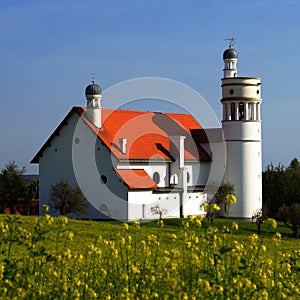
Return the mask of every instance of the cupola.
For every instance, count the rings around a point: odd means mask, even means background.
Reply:
[[[223,54],[224,68],[223,70],[224,74],[224,78],[237,77],[237,67],[238,55],[237,51],[233,48],[231,47],[233,46],[235,42],[234,38],[229,38],[229,48],[224,51]]]
[[[100,86],[94,82],[94,80],[93,79],[92,83],[87,86],[85,90],[85,95],[88,101],[93,99],[96,98],[101,98],[102,96],[102,90]]]
[[[96,127],[100,129],[102,126],[101,105],[102,91],[101,87],[97,84],[96,84],[93,79],[92,83],[87,86],[85,90],[85,94],[87,101],[87,116],[90,122],[92,122]]]

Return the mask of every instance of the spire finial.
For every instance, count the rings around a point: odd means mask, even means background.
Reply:
[[[232,48],[234,46],[236,39],[229,34],[229,38],[228,38],[224,40],[229,42],[229,48]]]
[[[94,85],[95,81],[95,77],[96,73],[94,72],[91,73],[92,78],[92,82]]]

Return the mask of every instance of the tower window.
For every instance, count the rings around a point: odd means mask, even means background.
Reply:
[[[154,172],[153,176],[153,180],[157,185],[160,181],[160,174],[158,172]]]
[[[239,105],[239,120],[244,120],[245,118],[245,104],[242,102],[240,102]]]
[[[234,90],[232,89],[231,88],[229,92],[231,96],[232,95],[234,94]]]
[[[231,103],[231,120],[235,120],[235,103]]]
[[[258,95],[260,93],[258,89],[256,92]]]

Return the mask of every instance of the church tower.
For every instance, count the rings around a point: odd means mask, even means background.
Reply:
[[[224,70],[224,78],[222,78],[222,97],[221,102],[223,111],[222,128],[227,150],[227,155],[226,168],[224,182],[230,182],[234,184],[237,201],[230,209],[229,216],[239,218],[251,218],[254,211],[262,207],[262,151],[261,128],[261,118],[260,109],[262,100],[261,97],[261,79],[254,77],[237,77],[237,66],[238,54],[236,50],[232,48],[234,40],[230,38],[230,47],[223,52]]]
[[[92,83],[87,86],[85,90],[85,93],[87,101],[87,116],[90,122],[92,122],[97,128],[101,129],[102,125],[101,106],[102,91],[100,86],[94,82],[94,80],[93,79]]]

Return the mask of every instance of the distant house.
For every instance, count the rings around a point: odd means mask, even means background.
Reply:
[[[217,154],[212,152],[205,131],[190,114],[161,113],[124,110],[110,110],[101,107],[102,89],[94,82],[86,87],[87,107],[73,107],[32,160],[39,165],[40,193],[40,214],[43,204],[47,204],[50,187],[62,179],[67,181],[74,187],[79,186],[89,204],[89,212],[81,218],[130,220],[158,218],[151,213],[151,207],[158,206],[167,211],[166,217],[178,217],[203,214],[200,205],[207,200],[207,194],[204,190],[209,177],[212,162]],[[261,161],[260,78],[236,77],[237,51],[230,47],[223,53],[224,67],[224,77],[222,81],[222,101],[223,113],[222,128],[215,128],[216,143],[226,142],[227,154],[221,172],[225,172],[224,181],[229,181],[235,184],[238,201],[231,213],[231,217],[250,218],[253,211],[261,206]]]

